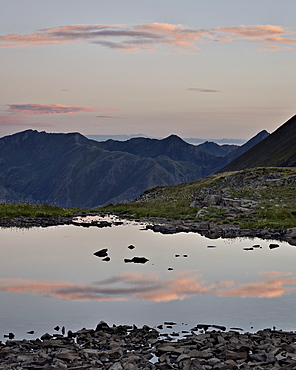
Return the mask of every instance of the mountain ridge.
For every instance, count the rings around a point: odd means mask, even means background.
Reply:
[[[187,143],[174,134],[164,139],[133,138],[125,142],[118,142],[110,140],[102,143],[89,139],[77,132],[67,134],[39,132],[35,130],[27,130],[0,138],[0,202],[14,202],[43,203],[69,207],[91,208],[101,205],[126,201],[137,198],[146,190],[156,186],[171,185],[193,181],[206,176],[216,171],[227,163],[227,158],[212,155],[204,152],[196,146]]]
[[[272,133],[254,146],[225,166],[220,169],[219,172],[241,170],[256,167],[292,167],[296,166],[296,114],[287,121]]]

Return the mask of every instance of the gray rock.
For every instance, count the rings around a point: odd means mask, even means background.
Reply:
[[[292,238],[296,238],[296,227],[292,228],[287,229],[285,234],[283,235],[286,237]]]

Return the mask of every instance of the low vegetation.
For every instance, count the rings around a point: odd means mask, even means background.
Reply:
[[[79,211],[77,209],[73,209],[63,208],[55,206],[43,204],[44,205],[20,204],[9,204],[5,203],[0,205],[0,218],[5,218],[28,217],[56,217],[60,216],[65,217],[70,217]]]
[[[137,219],[142,218],[164,218],[168,220],[181,219],[181,220],[208,221],[223,225],[234,225],[244,228],[287,228],[296,226],[296,168],[259,168],[218,174],[210,176],[194,182],[170,186],[157,187],[146,191],[141,197],[131,202],[121,203],[93,209],[63,208],[49,205],[11,204],[0,204],[0,218],[31,217],[56,217],[60,216],[69,217],[79,213],[88,213],[105,212],[114,213],[122,217]],[[233,206],[236,202],[240,206]]]
[[[169,219],[183,219],[199,221],[212,221],[220,225],[232,224],[244,228],[267,228],[296,227],[296,168],[272,168],[260,168],[216,174],[194,182],[166,187],[158,187],[147,191],[138,199],[132,202],[113,205],[101,208],[101,210],[135,218],[148,217],[161,217]],[[223,199],[242,200],[253,203],[251,207],[241,207],[235,208],[223,205]],[[212,195],[218,195],[222,198],[220,204],[203,204],[203,200]]]

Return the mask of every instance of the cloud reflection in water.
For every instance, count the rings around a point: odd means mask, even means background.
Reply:
[[[116,301],[132,299],[137,299],[158,302],[176,300],[182,300],[198,294],[208,294],[218,296],[226,296],[260,298],[269,298],[282,296],[285,294],[290,294],[296,292],[296,276],[292,276],[294,273],[283,273],[274,271],[258,273],[264,278],[255,281],[241,284],[237,284],[233,281],[221,281],[214,283],[207,283],[202,280],[202,275],[195,271],[182,271],[174,274],[171,279],[160,280],[158,274],[154,273],[150,273],[127,272],[110,278],[85,285],[66,282],[32,281],[21,279],[0,279],[0,291],[19,293],[32,293],[41,296],[77,301],[95,300],[100,301]]]

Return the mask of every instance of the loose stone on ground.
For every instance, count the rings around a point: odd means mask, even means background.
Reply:
[[[0,369],[13,370],[34,369],[45,370],[54,369],[87,370],[98,369],[123,370],[150,369],[184,369],[188,370],[207,369],[296,369],[296,333],[266,329],[253,333],[239,333],[235,331],[226,332],[224,326],[215,325],[215,331],[207,331],[211,327],[200,324],[196,328],[201,326],[206,330],[204,334],[196,334],[192,331],[182,338],[173,339],[174,335],[163,337],[156,329],[144,325],[141,329],[134,326],[122,325],[109,327],[108,323],[100,322],[95,329],[82,329],[76,332],[69,331],[66,336],[59,334],[51,335],[46,333],[40,339],[28,340],[18,340],[12,339],[0,344]],[[176,324],[171,321],[164,324]]]

